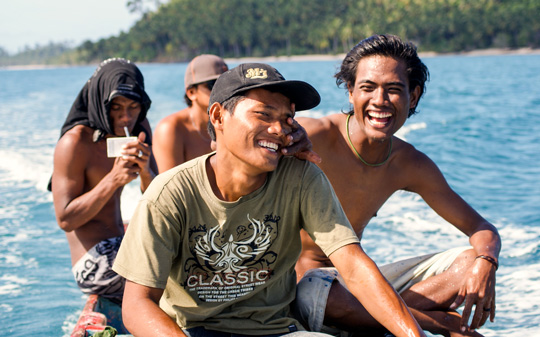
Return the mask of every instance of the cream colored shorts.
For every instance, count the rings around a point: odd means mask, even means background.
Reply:
[[[339,336],[346,336],[347,334],[331,327],[324,326],[324,316],[328,295],[332,284],[336,279],[341,281],[344,284],[335,268],[318,268],[307,271],[297,286],[297,297],[293,307],[293,312],[302,323],[308,330],[324,332]],[[406,259],[379,267],[382,273],[385,277],[399,293],[428,278],[439,274],[447,270],[450,266],[461,253],[472,247],[458,247],[442,252]]]

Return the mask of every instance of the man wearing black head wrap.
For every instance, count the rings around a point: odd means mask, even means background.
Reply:
[[[74,277],[84,293],[95,293],[114,299],[121,298],[125,280],[111,270],[124,230],[120,206],[120,196],[125,185],[140,176],[140,190],[144,192],[157,172],[157,167],[151,151],[151,128],[146,116],[151,102],[144,89],[144,79],[139,69],[132,62],[122,59],[110,59],[102,62],[81,90],[74,103],[61,130],[61,135],[55,150],[54,159],[54,170],[51,181],[56,216],[59,225],[65,232],[70,246]],[[138,138],[123,146],[121,156],[112,159],[107,156],[107,138],[127,136],[126,131]]]

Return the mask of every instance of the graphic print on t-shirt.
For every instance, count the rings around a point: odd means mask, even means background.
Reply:
[[[205,225],[194,226],[190,230],[190,249],[192,257],[187,260],[184,267],[188,275],[186,281],[183,285],[189,292],[196,292],[196,297],[205,302],[223,302],[230,301],[245,295],[254,290],[256,286],[263,285],[272,275],[272,266],[277,258],[277,254],[270,249],[278,234],[279,216],[267,215],[261,220],[250,218],[248,213],[246,224],[242,224],[235,227],[230,226],[225,230],[219,226],[209,228]]]

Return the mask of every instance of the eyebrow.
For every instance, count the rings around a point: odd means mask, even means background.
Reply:
[[[259,102],[256,106],[257,108],[261,108],[268,109],[273,111],[277,111],[280,110],[272,105],[266,104]],[[290,109],[287,114],[294,118],[295,115],[295,111],[292,111],[292,109]]]
[[[392,85],[399,86],[404,88],[407,86],[402,82],[398,81],[396,82],[392,82],[384,83],[384,86],[394,86]],[[360,80],[359,83],[364,83],[376,85],[378,84],[370,80],[365,79],[367,80]]]

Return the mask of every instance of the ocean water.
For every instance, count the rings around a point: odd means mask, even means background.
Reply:
[[[540,336],[540,88],[540,55],[506,55],[502,56],[444,56],[423,58],[432,75],[426,93],[419,105],[420,113],[410,118],[398,134],[433,159],[454,189],[500,231],[503,243],[497,280],[497,315],[494,323],[488,323],[478,331],[487,336]],[[56,224],[51,195],[45,188],[52,171],[52,156],[62,123],[78,91],[94,71],[95,66],[26,70],[0,70],[0,189],[0,336],[68,336],[85,301],[71,275],[69,251],[64,234]],[[398,191],[384,206],[366,230],[362,245],[378,264],[467,244],[467,238],[439,217],[416,195]],[[289,79],[301,79],[309,82],[321,92],[322,104],[308,114],[318,117],[350,108],[344,90],[336,87],[333,75],[340,61],[311,61],[307,62],[271,62]],[[140,64],[152,102],[149,118],[153,127],[165,116],[183,107],[183,75],[187,64]],[[140,194],[135,182],[125,189],[122,209],[124,218],[129,219]]]

